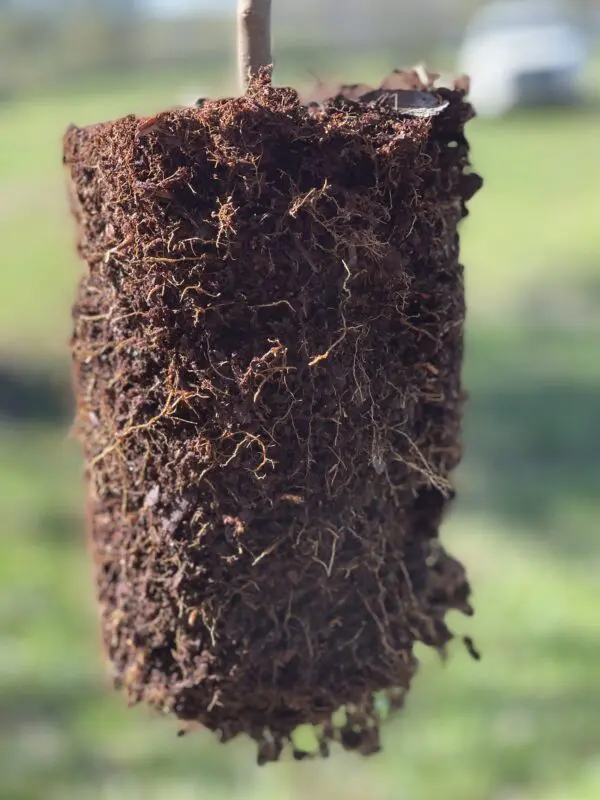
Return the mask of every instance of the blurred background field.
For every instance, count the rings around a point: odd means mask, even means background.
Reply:
[[[600,627],[598,623],[600,475],[600,58],[589,59],[587,102],[578,107],[528,110],[470,123],[474,163],[487,182],[462,230],[469,305],[465,381],[472,397],[465,425],[465,458],[458,477],[461,498],[446,525],[446,542],[470,567],[477,613],[473,620],[453,619],[457,631],[474,637],[485,658],[473,663],[456,643],[446,666],[426,655],[405,713],[385,730],[383,754],[365,761],[338,753],[325,763],[288,763],[257,769],[252,746],[240,741],[222,748],[202,732],[178,740],[175,724],[141,709],[127,710],[110,689],[99,646],[90,565],[84,548],[80,453],[69,437],[68,346],[70,307],[80,267],[75,257],[60,160],[61,135],[68,123],[86,124],[130,112],[151,112],[181,101],[181,93],[214,94],[231,89],[231,3],[196,3],[196,18],[148,18],[136,3],[0,3],[0,534],[0,797],[10,800],[189,798],[292,800],[343,797],[353,800],[591,800],[600,797]],[[432,14],[407,13],[405,25],[390,26],[395,9],[375,0],[368,4],[382,25],[361,26],[365,3],[295,4],[274,0],[278,81],[306,85],[314,75],[369,82],[421,56],[451,71],[462,28],[475,3],[431,3]]]

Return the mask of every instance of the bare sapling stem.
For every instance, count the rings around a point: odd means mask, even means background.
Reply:
[[[255,76],[261,68],[270,66],[272,62],[271,49],[271,0],[238,0],[237,11],[237,20],[238,40],[237,44],[239,76],[239,80],[241,91],[245,92],[251,77]]]

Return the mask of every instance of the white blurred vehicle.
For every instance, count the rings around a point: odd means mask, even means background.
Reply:
[[[487,4],[476,13],[467,29],[459,59],[460,71],[471,76],[470,100],[480,115],[498,115],[520,106],[530,107],[551,104],[573,104],[581,95],[582,79],[587,60],[587,48],[583,31],[574,21],[570,12],[571,4],[539,0],[508,0]]]

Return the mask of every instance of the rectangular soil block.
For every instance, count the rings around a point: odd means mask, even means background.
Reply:
[[[260,743],[260,761],[273,760],[298,724],[316,724],[323,754],[332,738],[365,754],[378,749],[380,712],[374,694],[384,692],[399,707],[417,666],[412,647],[418,641],[442,650],[452,636],[443,619],[450,608],[470,613],[464,569],[438,544],[439,524],[453,493],[451,475],[460,458],[461,368],[465,306],[457,227],[481,179],[470,172],[464,124],[474,115],[461,86],[421,96],[442,111],[432,116],[402,110],[410,98],[401,88],[432,90],[409,73],[394,75],[393,91],[343,90],[333,101],[306,106],[293,90],[273,88],[266,72],[252,84],[248,96],[83,128],[70,127],[64,141],[84,272],[74,309],[73,351],[78,431],[85,452],[90,541],[95,562],[104,640],[117,682],[131,702],[142,701],[218,732],[223,742],[244,731]],[[344,722],[333,714],[344,705]]]

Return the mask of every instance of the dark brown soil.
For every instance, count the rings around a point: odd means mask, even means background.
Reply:
[[[245,731],[259,743],[259,762],[276,760],[294,728],[308,722],[319,726],[322,755],[333,739],[366,755],[379,749],[379,718],[373,694],[383,690],[398,708],[416,670],[415,641],[442,650],[452,637],[443,619],[449,608],[471,613],[465,570],[438,543],[439,524],[453,493],[451,474],[460,459],[461,377],[464,295],[457,226],[481,180],[470,172],[463,126],[473,115],[462,87],[434,94],[435,104],[449,104],[438,116],[409,116],[376,92],[370,104],[342,95],[308,108],[292,90],[274,88],[265,72],[245,97],[216,101],[143,119],[134,117],[66,132],[65,148],[81,255],[87,265],[74,309],[73,355],[78,406],[77,429],[85,450],[90,534],[95,561],[104,640],[117,682],[131,702],[142,701],[218,732],[223,742]],[[331,715],[345,704],[348,721],[336,727]],[[393,79],[422,91],[406,73]]]

